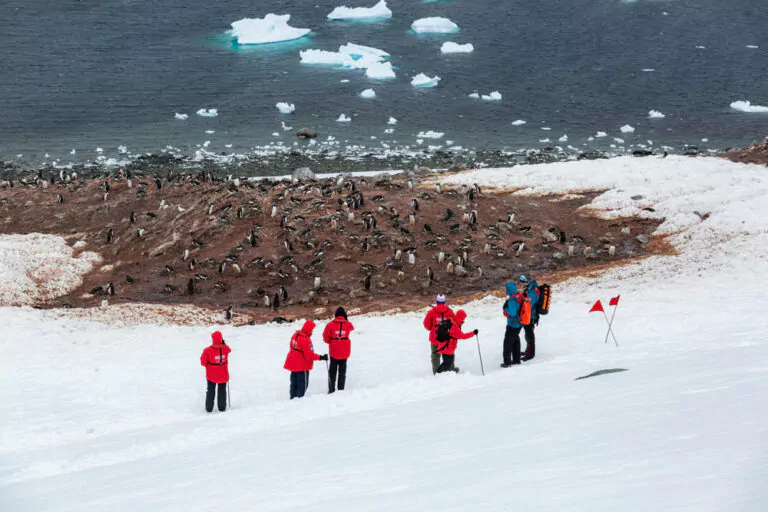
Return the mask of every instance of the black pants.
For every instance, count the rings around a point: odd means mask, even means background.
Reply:
[[[301,372],[291,372],[290,379],[290,397],[291,399],[303,397],[308,389],[309,381],[309,371],[303,371]]]
[[[442,362],[438,368],[437,373],[442,373],[448,371],[455,371],[454,369],[455,355],[451,355],[443,354],[442,357]]]
[[[216,392],[216,388],[218,387],[218,398],[217,402],[219,411],[225,411],[227,404],[227,383],[221,383],[217,384],[207,380],[207,389],[205,407],[207,412],[213,412],[214,400]]]
[[[346,377],[347,363],[347,359],[340,359],[330,358],[329,375],[329,393],[334,393],[336,388],[337,372],[338,370],[338,390],[344,390]]]
[[[520,332],[523,327],[513,327],[507,326],[506,329],[503,345],[503,361],[505,365],[514,364],[520,364],[521,354],[521,349]]]
[[[524,326],[524,331],[526,344],[526,348],[524,352],[524,360],[530,360],[535,357],[535,332],[534,334],[535,325],[532,323],[529,325]]]

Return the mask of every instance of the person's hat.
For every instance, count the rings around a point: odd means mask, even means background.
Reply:
[[[446,298],[444,294],[438,294],[436,297],[436,303],[439,304],[445,304],[446,302]]]
[[[525,275],[521,275],[519,279],[520,282],[525,283],[529,282],[530,278]]]
[[[338,307],[336,311],[335,312],[335,317],[342,317],[346,319],[347,319],[347,314],[343,307]]]

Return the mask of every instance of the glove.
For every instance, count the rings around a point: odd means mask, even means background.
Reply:
[[[324,355],[320,355],[320,360],[325,361],[329,360],[328,359],[328,355],[326,354],[322,354]]]
[[[474,335],[477,335],[479,333],[478,329],[475,329],[474,331]]]

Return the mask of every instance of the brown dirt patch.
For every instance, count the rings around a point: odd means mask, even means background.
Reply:
[[[761,143],[756,143],[744,148],[731,150],[718,155],[721,157],[726,158],[735,162],[758,164],[763,164],[768,166],[768,137]]]

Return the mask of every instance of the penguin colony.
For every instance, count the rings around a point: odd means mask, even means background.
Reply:
[[[83,179],[66,171],[0,182],[0,211],[4,219],[2,233],[37,232],[74,236],[72,241],[85,240],[87,250],[100,252],[109,272],[95,270],[85,277],[83,286],[54,305],[97,306],[105,295],[113,302],[189,303],[222,309],[229,320],[238,309],[252,308],[273,311],[300,305],[351,304],[390,297],[390,306],[405,298],[432,296],[438,290],[445,293],[471,293],[496,289],[523,271],[539,275],[648,254],[650,246],[635,240],[654,231],[656,221],[629,219],[611,222],[583,216],[575,211],[592,199],[528,198],[483,190],[477,186],[455,186],[426,182],[407,174],[360,177],[343,176],[318,180],[252,180],[215,177],[208,173],[141,176],[123,170],[97,178]]]

